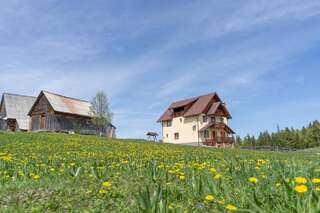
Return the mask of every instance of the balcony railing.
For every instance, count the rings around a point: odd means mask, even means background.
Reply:
[[[205,145],[210,146],[214,146],[218,147],[223,146],[223,147],[227,146],[231,146],[235,143],[235,139],[232,137],[217,137],[213,138],[207,139],[202,143]]]

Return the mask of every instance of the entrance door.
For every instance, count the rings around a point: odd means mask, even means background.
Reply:
[[[7,123],[10,131],[15,132],[16,130],[16,120],[12,119],[8,119]]]
[[[40,117],[40,129],[44,129],[45,127],[45,116],[43,113]]]
[[[216,140],[216,131],[212,131],[212,139],[213,143],[214,143],[218,142]]]

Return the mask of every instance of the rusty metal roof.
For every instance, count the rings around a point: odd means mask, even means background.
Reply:
[[[48,100],[54,111],[64,113],[71,114],[88,117],[92,117],[91,111],[90,109],[91,105],[89,102],[82,100],[64,96],[45,91],[42,91],[42,92]]]
[[[36,97],[21,95],[16,94],[4,93],[2,97],[1,105],[2,104],[4,104],[5,109],[5,113],[4,117],[8,119],[15,119],[17,122],[19,129],[26,130],[28,130],[29,122],[29,118],[28,113],[30,109],[33,105],[36,99]]]

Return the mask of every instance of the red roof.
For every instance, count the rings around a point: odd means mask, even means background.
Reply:
[[[173,120],[173,109],[186,106],[191,107],[185,112],[184,112],[183,116],[186,117],[196,116],[202,114],[202,113],[210,115],[216,114],[215,113],[219,107],[223,107],[223,111],[224,110],[228,113],[228,117],[232,118],[231,117],[229,113],[219,97],[217,93],[211,93],[209,94],[192,98],[179,101],[173,102],[169,107],[159,119],[158,122]]]

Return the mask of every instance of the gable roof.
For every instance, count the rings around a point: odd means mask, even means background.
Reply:
[[[36,97],[21,95],[16,94],[4,93],[2,97],[1,104],[2,105],[3,103],[6,111],[6,118],[11,119],[16,119],[17,123],[18,123],[19,129],[26,130],[28,130],[29,122],[28,112],[34,103],[36,99]]]
[[[48,101],[50,105],[55,112],[63,113],[87,117],[92,117],[90,110],[91,105],[89,102],[82,100],[64,96],[46,91],[41,91],[41,92],[38,97],[28,114],[29,115],[31,114],[41,97],[44,96]]]
[[[225,109],[227,113],[229,118],[231,118],[231,116],[224,105],[221,101],[221,100],[217,93],[214,92],[209,94],[196,97],[179,101],[175,102],[173,102],[160,118],[159,117],[158,122],[173,120],[173,112],[175,108],[177,108],[185,106],[190,106],[190,107],[182,116],[186,117],[196,116],[204,113],[204,114],[213,115],[221,105]]]

